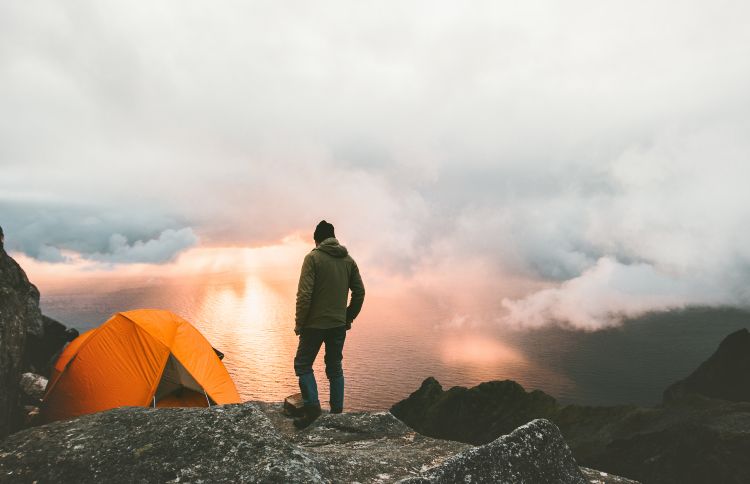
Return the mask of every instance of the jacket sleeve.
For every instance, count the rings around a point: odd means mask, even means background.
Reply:
[[[296,298],[296,307],[295,324],[296,328],[302,328],[306,321],[309,313],[312,297],[315,278],[315,267],[312,254],[308,254],[304,260],[301,271]]]
[[[349,306],[347,307],[346,314],[347,323],[351,323],[358,315],[362,307],[365,295],[365,289],[356,261],[353,265],[352,271],[350,275],[349,286],[351,290],[351,298]]]

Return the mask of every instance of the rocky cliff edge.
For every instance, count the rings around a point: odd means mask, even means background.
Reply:
[[[127,407],[25,430],[12,435],[0,444],[0,474],[6,482],[250,482],[321,483],[344,482],[396,482],[413,484],[467,482],[481,483],[525,482],[572,483],[599,482],[630,482],[587,469],[579,469],[557,427],[546,420],[535,420],[488,444],[478,447],[426,437],[415,432],[388,413],[350,413],[322,416],[311,428],[295,432],[290,420],[282,416],[281,405],[256,402],[203,409],[195,408],[154,409]]]

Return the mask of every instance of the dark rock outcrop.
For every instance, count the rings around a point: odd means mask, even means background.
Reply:
[[[574,405],[560,406],[549,395],[530,397],[536,392],[526,393],[514,382],[489,382],[470,389],[459,387],[444,391],[434,379],[428,378],[416,392],[392,408],[393,414],[418,431],[433,437],[454,439],[469,443],[486,442],[505,433],[509,421],[523,423],[524,419],[547,418],[558,426],[580,464],[647,482],[674,483],[750,483],[750,403],[727,401],[740,398],[750,382],[748,334],[746,329],[727,336],[714,355],[685,380],[673,386],[666,392],[665,405],[653,408],[641,408],[633,406],[591,407]],[[471,422],[468,408],[476,412]]]
[[[283,416],[281,405],[247,403],[209,408],[175,408],[153,409],[127,407],[25,430],[12,435],[0,444],[0,475],[9,482],[281,482],[295,483],[350,482],[540,482],[579,483],[586,482],[556,427],[547,421],[537,420],[492,443],[475,448],[459,443],[428,438],[414,432],[388,413],[355,413],[323,416],[305,431],[294,431],[290,420]]]
[[[750,403],[736,403],[716,402],[714,406],[692,408],[687,406],[676,412],[667,408],[657,410],[639,431],[631,422],[612,423],[618,428],[619,437],[612,440],[598,452],[592,454],[586,461],[590,466],[635,478],[645,483],[688,484],[693,483],[707,483],[738,484],[750,482]]]
[[[34,334],[27,335],[25,350],[25,363],[30,371],[48,378],[50,376],[51,368],[65,344],[73,340],[79,335],[78,331],[72,328],[68,328],[61,323],[47,316],[42,315],[42,332],[40,335]]]
[[[23,421],[19,404],[19,378],[24,369],[24,352],[28,335],[41,337],[43,333],[42,316],[39,306],[39,293],[36,287],[30,283],[24,271],[4,250],[2,230],[0,228],[0,438],[19,428]]]
[[[430,377],[423,382],[420,388],[407,399],[396,404],[390,409],[394,415],[421,433],[442,438],[475,444],[484,444],[512,431],[518,427],[536,418],[551,418],[559,408],[554,398],[540,391],[526,392],[521,385],[513,381],[494,381],[483,383],[473,388],[455,387],[445,391],[435,379]]]
[[[743,401],[750,401],[750,332],[745,328],[729,335],[722,341],[714,354],[686,378],[670,386],[664,393],[664,403],[673,403],[691,394],[696,394],[711,398],[738,402]]]
[[[31,372],[49,378],[52,363],[66,343],[78,336],[78,332],[42,314],[39,305],[39,291],[28,279],[22,268],[4,250],[4,235],[0,226],[0,438],[25,426],[30,422],[25,404],[36,405],[21,391],[20,380],[22,372]]]

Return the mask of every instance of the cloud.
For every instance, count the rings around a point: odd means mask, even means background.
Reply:
[[[748,304],[750,193],[745,189],[750,153],[750,64],[747,2],[686,2],[678,9],[668,0],[645,4],[584,1],[523,4],[433,2],[363,6],[341,1],[313,7],[306,3],[227,3],[216,9],[177,0],[144,7],[114,2],[48,3],[45,8],[17,1],[0,7],[0,124],[0,212],[9,247],[37,258],[65,263],[68,250],[94,260],[119,263],[168,260],[199,238],[205,246],[267,245],[295,233],[307,241],[318,219],[333,220],[340,236],[375,279],[408,278],[425,297],[459,306],[446,320],[494,321],[516,313],[518,323],[538,325],[525,307],[546,315],[545,321],[594,328],[612,324],[616,315],[696,303]],[[659,288],[659,297],[623,294],[611,281]],[[560,301],[580,301],[583,286],[612,306],[592,302],[564,311]],[[715,286],[706,299],[705,281]]]
[[[617,325],[627,318],[636,316],[652,311],[677,308],[689,305],[712,305],[728,303],[722,288],[713,285],[708,282],[681,278],[657,272],[653,266],[641,263],[626,265],[605,256],[580,275],[564,282],[558,286],[541,290],[517,300],[504,299],[502,304],[508,313],[499,319],[504,323],[515,327],[536,328],[552,323],[585,330],[596,330]]]
[[[750,217],[746,181],[750,172],[745,161],[750,151],[747,125],[733,123],[660,133],[647,145],[634,145],[601,166],[607,171],[562,176],[543,193],[521,193],[489,209],[473,209],[463,212],[443,254],[463,253],[495,264],[498,280],[512,274],[529,276],[547,283],[520,296],[499,296],[503,303],[496,320],[517,327],[537,327],[544,324],[557,324],[583,329],[600,329],[644,313],[689,305],[726,305],[747,307],[750,303],[747,279],[750,255],[746,225]],[[597,178],[606,182],[592,184]]]
[[[118,233],[114,234],[110,237],[108,251],[104,253],[97,253],[90,255],[91,259],[104,262],[129,263],[160,263],[173,260],[178,253],[195,245],[199,240],[191,228],[184,228],[176,231],[171,229],[164,230],[157,238],[144,241],[138,240],[129,244],[126,237]]]
[[[21,252],[41,261],[60,263],[72,262],[71,254],[90,260],[114,263],[139,263],[144,262],[159,263],[171,260],[183,250],[196,244],[199,240],[191,227],[184,227],[184,220],[180,217],[173,217],[149,210],[138,201],[129,202],[122,206],[111,206],[106,200],[98,207],[75,204],[62,200],[43,199],[25,201],[21,204],[11,200],[0,200],[1,223],[6,234],[6,249]]]

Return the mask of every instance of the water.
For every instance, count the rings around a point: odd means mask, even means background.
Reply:
[[[525,332],[504,330],[498,327],[444,328],[435,323],[441,319],[438,309],[406,297],[387,296],[370,291],[364,309],[347,338],[344,355],[346,382],[346,407],[351,410],[382,410],[411,394],[427,376],[435,376],[445,388],[455,385],[470,386],[493,379],[514,379],[528,389],[542,389],[564,403],[656,405],[665,387],[688,374],[711,354],[726,334],[750,325],[750,313],[732,309],[693,309],[647,316],[610,330],[588,333],[551,328]],[[224,362],[244,400],[278,401],[297,390],[292,364],[298,338],[293,334],[294,284],[289,280],[261,280],[248,274],[223,274],[206,278],[158,279],[136,282],[106,281],[69,283],[59,287],[41,287],[43,312],[82,331],[99,325],[115,312],[139,308],[158,308],[171,310],[194,324],[225,355]],[[315,368],[322,397],[328,393],[321,354]]]

